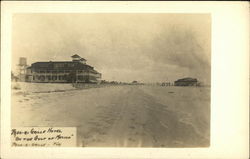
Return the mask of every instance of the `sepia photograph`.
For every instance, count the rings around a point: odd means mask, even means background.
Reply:
[[[85,158],[99,159],[103,158],[122,159],[163,159],[168,158],[189,159],[218,158],[222,159],[235,158],[249,158],[249,152],[249,18],[249,2],[172,2],[88,1],[84,2],[76,1],[2,1],[1,6],[1,63],[0,158],[8,159],[37,158],[59,159],[68,158],[80,159]]]
[[[211,62],[211,14],[165,13],[18,13],[12,15],[11,91],[11,121],[12,135],[22,134],[21,128],[32,128],[29,133],[38,134],[44,133],[34,128],[49,127],[48,132],[62,132],[55,127],[71,127],[75,128],[76,139],[75,144],[67,146],[80,147],[102,147],[175,148],[210,147]],[[58,143],[48,144],[26,144],[45,139],[37,136],[33,138],[24,138],[26,145],[18,142],[19,138],[13,138],[10,146],[57,146]],[[69,138],[62,136],[56,136],[56,140]]]

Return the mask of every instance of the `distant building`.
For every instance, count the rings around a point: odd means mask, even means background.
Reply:
[[[77,83],[75,82],[84,83],[99,83],[101,78],[101,74],[95,70],[92,66],[86,64],[86,60],[78,55],[76,54],[72,56],[72,61],[57,61],[41,62],[37,62],[33,63],[30,67],[27,68],[26,78],[26,82],[33,82],[52,83]]]
[[[162,85],[160,86],[171,86],[171,83],[169,82],[164,82],[160,84]]]
[[[132,83],[130,84],[135,85],[142,85],[145,84],[138,81],[132,81]]]
[[[138,81],[132,81],[132,84],[138,84]]]
[[[197,86],[198,82],[199,81],[195,78],[182,78],[184,79],[179,79],[176,81],[174,83],[175,86]]]

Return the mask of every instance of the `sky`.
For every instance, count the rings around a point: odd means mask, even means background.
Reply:
[[[26,57],[29,65],[35,62],[42,61],[70,61],[72,55],[77,54],[86,59],[88,64],[94,67],[97,71],[101,73],[103,80],[129,82],[136,80],[142,82],[161,82],[168,81],[172,82],[180,78],[189,77],[197,78],[201,82],[208,84],[210,83],[211,60],[211,19],[209,14],[165,14],[147,13],[134,14],[136,13],[110,14],[79,14],[39,14],[14,14],[12,22],[12,71],[16,70],[16,66],[20,57]]]

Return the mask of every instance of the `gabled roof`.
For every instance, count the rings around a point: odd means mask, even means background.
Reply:
[[[79,55],[75,54],[75,55],[70,56],[73,58],[81,58]]]
[[[195,78],[192,78],[188,77],[186,78],[179,79],[175,82],[196,82],[199,81]]]
[[[81,57],[80,61],[86,61],[86,59],[82,58]]]

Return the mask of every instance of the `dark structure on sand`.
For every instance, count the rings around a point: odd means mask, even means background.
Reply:
[[[198,80],[195,78],[191,78],[187,77],[189,78],[184,78],[176,80],[174,83],[175,86],[198,86]]]

